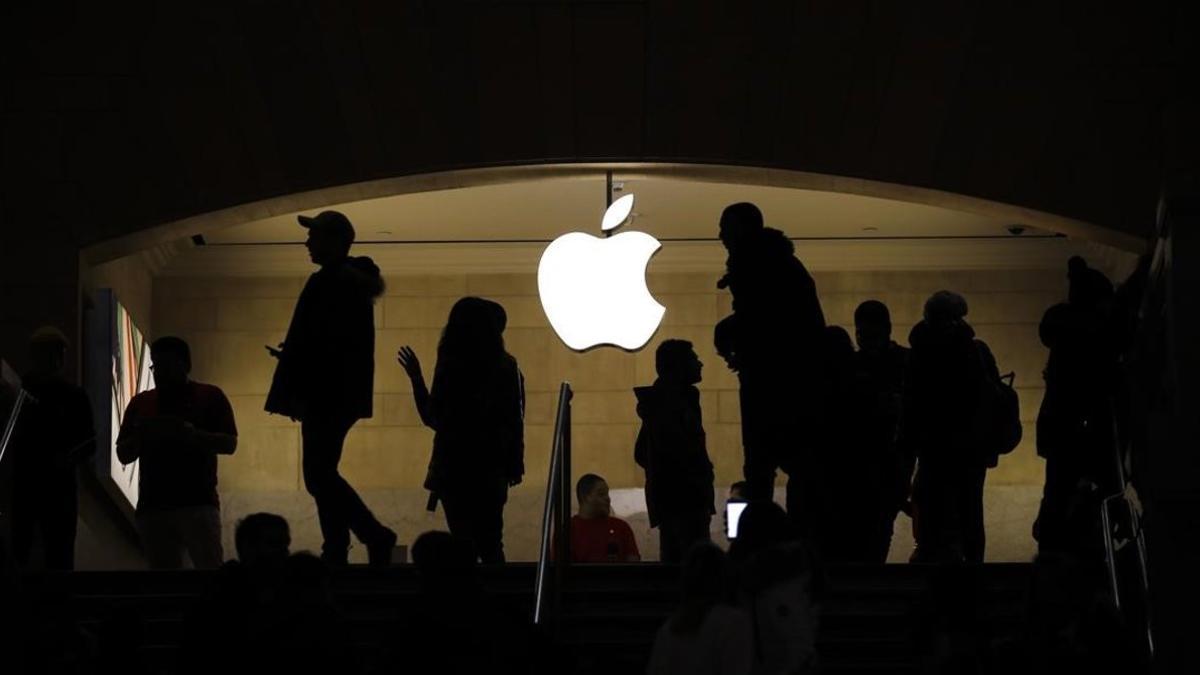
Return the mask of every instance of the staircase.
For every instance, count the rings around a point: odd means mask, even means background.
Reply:
[[[561,672],[633,674],[643,672],[655,633],[677,602],[677,568],[653,564],[577,565],[570,568],[557,639],[571,666]],[[828,597],[823,607],[818,646],[825,673],[850,674],[915,673],[911,636],[933,569],[920,565],[839,566],[828,570]],[[96,631],[105,618],[122,611],[141,618],[143,645],[137,655],[147,673],[176,673],[184,618],[212,577],[204,572],[81,572],[66,576],[49,575],[28,580],[27,587],[36,593],[66,591],[80,625]],[[367,663],[382,657],[397,611],[418,592],[416,570],[406,565],[384,570],[353,567],[338,573],[334,579],[335,593],[359,652]],[[981,616],[992,635],[1011,634],[1021,623],[1029,566],[1021,564],[987,564],[980,569]],[[534,567],[525,563],[480,570],[487,589],[514,607],[531,607]]]
[[[828,596],[822,610],[817,645],[824,673],[848,674],[916,673],[913,661],[912,632],[934,568],[919,565],[837,566],[827,570]],[[571,583],[566,595],[561,638],[578,655],[577,673],[643,673],[655,633],[677,603],[677,569],[656,565],[622,565],[618,566],[578,566],[571,568]],[[986,564],[980,569],[981,595],[980,617],[992,636],[1014,634],[1024,619],[1024,599],[1030,568],[1028,564]]]

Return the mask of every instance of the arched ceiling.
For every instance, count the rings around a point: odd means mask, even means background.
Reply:
[[[811,2],[737,3],[700,0],[593,0],[589,2],[315,2],[260,0],[234,3],[15,3],[3,22],[5,222],[31,222],[86,245],[194,215],[333,186],[468,167],[555,162],[690,162],[767,167],[930,188],[1035,209],[1134,235],[1147,233],[1162,173],[1171,160],[1164,122],[1181,90],[1175,65],[1185,47],[1179,6],[1144,2],[1135,7],[994,3]]]
[[[938,205],[938,195],[893,190],[909,201],[828,189],[818,190],[783,186],[685,179],[686,169],[644,166],[614,173],[614,195],[634,194],[634,217],[623,229],[647,232],[664,244],[653,262],[655,271],[713,271],[723,267],[726,253],[716,237],[719,214],[732,201],[752,201],[762,209],[766,222],[792,238],[804,263],[814,270],[949,269],[1010,269],[1061,268],[1070,254],[1085,253],[1093,261],[1125,262],[1118,250],[1063,236],[1055,231],[1073,224],[1041,213],[961,199]],[[341,202],[332,194],[316,193],[259,206],[273,215],[255,218],[250,207],[202,216],[157,229],[169,237],[155,271],[166,276],[279,276],[308,274],[312,267],[303,245],[308,232],[298,225],[296,215],[333,207],[348,215],[356,226],[355,254],[372,256],[387,274],[523,271],[536,270],[541,252],[555,237],[575,230],[599,235],[607,185],[604,171],[582,172],[573,164],[557,174],[551,166],[532,171],[500,173],[519,180],[417,190]],[[710,175],[738,176],[737,172],[710,166]],[[766,182],[790,177],[760,172],[754,175]],[[482,179],[478,171],[451,184]],[[888,186],[855,186],[885,192]],[[89,254],[114,248],[105,244]]]
[[[660,239],[716,239],[718,217],[725,206],[738,201],[751,201],[759,206],[768,225],[779,228],[792,238],[815,239],[976,237],[1006,237],[1013,222],[999,218],[926,205],[858,195],[779,187],[710,183],[647,176],[627,179],[617,172],[614,195],[635,194],[634,216],[629,226],[652,233]],[[547,241],[573,229],[599,233],[600,218],[605,209],[606,176],[598,172],[591,177],[571,177],[429,191],[329,205],[346,213],[355,224],[359,242],[460,242]],[[209,245],[300,243],[307,232],[297,224],[295,214],[287,213],[209,232],[203,236]],[[1038,232],[1025,223],[1031,237]]]

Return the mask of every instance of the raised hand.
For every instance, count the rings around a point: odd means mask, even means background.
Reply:
[[[421,365],[419,360],[413,349],[409,346],[405,345],[397,352],[397,359],[411,380],[423,380],[423,375]]]

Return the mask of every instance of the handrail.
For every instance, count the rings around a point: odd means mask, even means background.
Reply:
[[[29,394],[25,389],[21,388],[18,392],[10,413],[6,422],[4,431],[0,438],[0,462],[2,462],[14,433],[20,415],[23,409],[23,406],[26,401],[37,403],[36,399]]]
[[[1111,395],[1108,400],[1112,435],[1112,446],[1117,482],[1117,492],[1103,499],[1100,506],[1105,548],[1106,564],[1115,607],[1120,612],[1122,605],[1116,552],[1124,546],[1114,545],[1114,527],[1110,513],[1111,504],[1119,499],[1127,507],[1131,538],[1136,548],[1141,595],[1146,645],[1149,656],[1153,661],[1155,649],[1149,594],[1149,576],[1146,540],[1137,510],[1128,495],[1129,482],[1125,470],[1125,459],[1127,454],[1123,449],[1115,402]],[[1151,295],[1151,287],[1163,263],[1166,251],[1162,229],[1164,222],[1160,214],[1159,231],[1138,312],[1139,323],[1146,314]]]
[[[1118,546],[1113,542],[1114,528],[1110,512],[1110,505],[1117,500],[1122,501],[1127,508],[1131,538],[1136,548],[1141,595],[1146,645],[1149,655],[1153,660],[1155,649],[1155,645],[1151,620],[1151,611],[1149,599],[1149,577],[1145,537],[1138,514],[1127,493],[1129,483],[1124,468],[1124,460],[1115,413],[1115,407],[1110,399],[1113,429],[1113,448],[1118,488],[1117,492],[1104,498],[1101,503],[1101,522],[1104,533],[1106,564],[1115,608],[1121,612],[1122,605],[1116,552],[1125,545]]]
[[[535,585],[534,625],[543,625],[546,615],[548,572],[551,542],[551,529],[557,514],[558,557],[557,555],[555,597],[561,596],[562,571],[568,561],[566,554],[570,532],[562,525],[568,523],[569,513],[563,515],[562,494],[566,494],[569,501],[569,489],[566,483],[569,478],[570,425],[570,405],[572,391],[568,382],[563,382],[560,387],[547,482]]]
[[[1113,541],[1113,531],[1111,518],[1109,512],[1109,506],[1112,501],[1123,495],[1116,494],[1105,498],[1101,503],[1101,519],[1102,529],[1105,533],[1104,544],[1109,582],[1115,608],[1120,612],[1121,606],[1121,596],[1115,559],[1116,548]]]

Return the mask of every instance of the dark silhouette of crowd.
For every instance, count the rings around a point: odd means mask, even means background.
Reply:
[[[701,414],[702,365],[691,342],[667,337],[656,346],[656,379],[630,396],[641,424],[631,455],[643,470],[650,527],[658,529],[660,561],[682,564],[682,604],[657,634],[647,672],[806,673],[820,669],[816,640],[829,563],[885,563],[898,513],[910,515],[916,544],[911,562],[940,564],[913,624],[922,672],[988,672],[989,663],[1039,672],[1106,657],[1135,666],[1138,653],[1120,637],[1127,633],[1104,595],[1099,500],[1122,489],[1114,447],[1120,414],[1120,354],[1128,346],[1133,301],[1081,258],[1069,260],[1069,298],[1045,311],[1038,334],[1049,351],[1036,447],[1046,462],[1045,488],[1034,531],[1040,550],[1029,601],[1031,619],[1022,634],[998,640],[980,618],[978,564],[985,560],[984,489],[988,470],[1021,441],[1022,432],[1014,384],[969,322],[968,299],[948,289],[931,294],[904,348],[893,339],[890,309],[878,300],[866,299],[854,312],[854,335],[826,323],[815,283],[783,232],[766,226],[757,206],[738,202],[722,213],[718,232],[729,257],[718,285],[732,296],[732,314],[713,326],[716,351],[739,379],[745,478],[731,489],[730,503],[745,504],[727,555],[713,543],[714,475]],[[238,436],[231,406],[219,387],[190,380],[191,347],[178,337],[160,337],[151,348],[157,387],[132,399],[116,440],[119,461],[141,465],[137,528],[151,568],[213,568],[209,585],[186,619],[183,670],[360,672],[366,662],[338,608],[334,571],[348,564],[352,533],[365,546],[371,566],[389,566],[398,540],[338,471],[346,436],[357,421],[372,417],[375,339],[373,302],[384,290],[379,268],[368,258],[350,256],[355,230],[344,214],[328,211],[299,221],[309,231],[308,250],[318,269],[304,286],[283,344],[267,349],[278,361],[265,409],[301,422],[304,484],[315,501],[323,542],[320,554],[292,553],[288,521],[266,512],[244,517],[235,533],[237,560],[222,561],[217,458],[235,452]],[[551,653],[525,615],[483,589],[476,566],[504,564],[504,511],[509,489],[524,479],[525,377],[505,345],[506,311],[495,301],[467,296],[454,303],[440,338],[430,387],[415,349],[400,347],[397,360],[410,379],[417,413],[434,434],[425,483],[431,512],[441,506],[449,532],[427,532],[411,546],[421,591],[411,606],[396,607],[394,654],[376,660],[436,672],[532,672]],[[94,453],[95,435],[86,394],[61,376],[69,342],[59,331],[44,328],[29,340],[32,369],[21,383],[33,401],[11,440],[18,488],[14,498],[12,550],[0,539],[4,595],[35,620],[19,626],[7,610],[1,632],[14,653],[55,654],[54,672],[75,662],[117,663],[120,643],[136,644],[139,618],[116,610],[98,632],[81,631],[69,618],[70,597],[36,597],[21,589],[17,569],[27,567],[35,538],[40,538],[46,570],[73,570],[78,465]],[[588,472],[575,487],[580,511],[571,521],[570,549],[575,562],[633,562],[642,558],[629,525],[612,514],[607,481]],[[778,471],[785,473],[784,508],[774,501]]]

